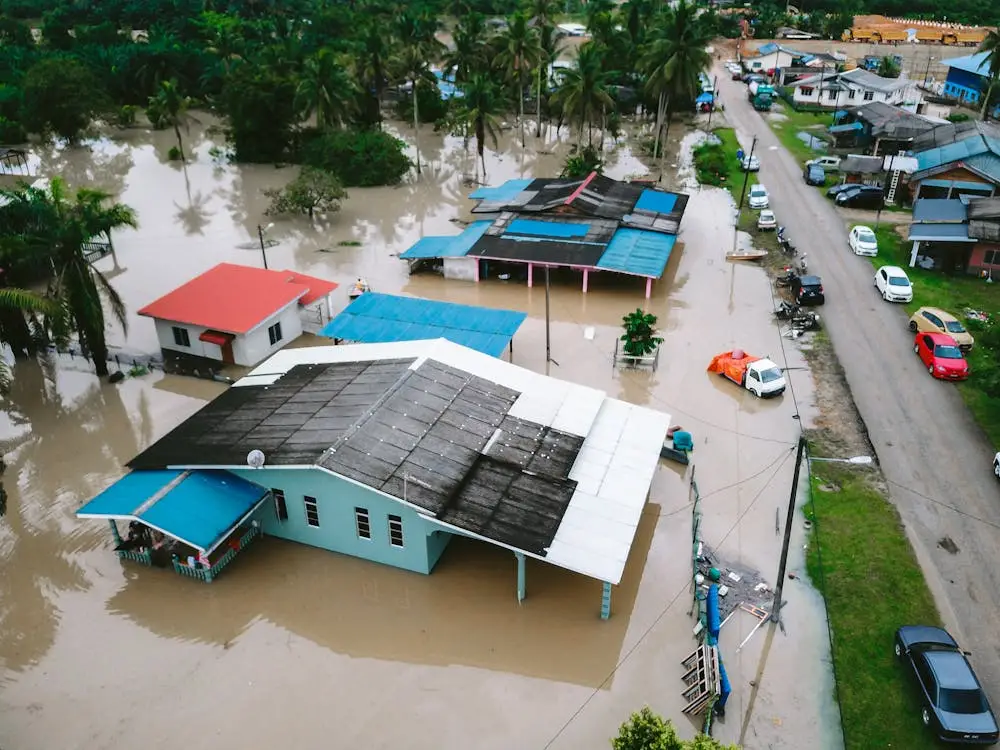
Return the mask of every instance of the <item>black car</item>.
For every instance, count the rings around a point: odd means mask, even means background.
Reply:
[[[838,206],[877,210],[884,207],[884,198],[883,189],[879,186],[859,185],[853,189],[840,192],[835,199]]]
[[[815,186],[822,186],[825,182],[825,172],[821,166],[814,164],[807,164],[804,169],[803,175],[806,183]]]
[[[796,276],[789,285],[795,302],[800,305],[804,306],[811,305],[824,305],[825,299],[823,285],[820,277],[814,275]]]
[[[828,189],[826,193],[827,197],[835,198],[838,194],[860,187],[856,184],[852,183],[840,183],[842,184],[835,185]]]
[[[997,723],[984,692],[965,654],[950,635],[941,628],[929,626],[905,626],[897,629],[894,648],[896,656],[910,664],[922,693],[923,704],[921,716],[924,724],[932,728],[941,740],[954,743],[991,745],[997,743],[1000,736]]]

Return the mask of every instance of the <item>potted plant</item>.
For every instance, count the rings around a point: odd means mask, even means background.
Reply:
[[[624,332],[619,339],[623,342],[623,348],[625,357],[634,363],[636,360],[650,357],[664,340],[658,336],[655,327],[658,318],[650,313],[646,313],[638,307],[636,310],[623,316],[623,324]]]

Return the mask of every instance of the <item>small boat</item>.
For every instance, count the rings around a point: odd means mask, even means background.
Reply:
[[[359,278],[349,290],[348,295],[350,299],[354,299],[367,292],[371,291],[371,287],[365,279]]]
[[[760,260],[768,255],[767,251],[751,250],[732,253],[726,253],[726,261],[742,261],[740,260],[753,261]]]

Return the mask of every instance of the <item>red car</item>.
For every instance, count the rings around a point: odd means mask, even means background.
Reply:
[[[956,341],[950,335],[939,333],[925,333],[921,332],[916,335],[914,342],[914,350],[933,377],[940,379],[953,380],[965,380],[969,374],[969,367],[960,350]]]

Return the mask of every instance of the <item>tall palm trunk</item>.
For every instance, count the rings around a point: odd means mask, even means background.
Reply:
[[[999,78],[995,77],[991,77],[985,94],[981,111],[981,120],[985,121],[989,115],[988,111],[994,88]]]
[[[668,95],[665,111],[665,126],[660,157],[660,165],[658,182],[662,181],[664,171],[666,151],[667,151],[668,138],[671,121],[672,111],[670,105],[670,100]]]
[[[418,81],[415,77],[413,80],[413,102],[414,120],[415,136],[416,158],[416,166],[418,177],[422,173],[421,169],[420,154],[419,129],[418,99],[417,94],[417,85]]]
[[[519,121],[522,149],[525,149],[524,113],[524,91],[523,70],[519,67],[518,73],[519,103]]]
[[[665,108],[665,93],[661,91],[658,100],[656,115],[655,132],[653,154],[655,160],[659,155],[660,141],[662,133],[662,124]]]
[[[185,163],[185,156],[183,146],[182,138],[179,126],[179,124],[175,118],[173,125],[178,144],[178,149],[181,161]]]
[[[536,138],[541,137],[542,111],[541,113],[542,70],[542,66],[540,62],[536,75],[537,93],[536,110]]]
[[[482,117],[476,119],[475,128],[475,133],[477,146],[477,150],[482,168],[482,184],[487,183],[487,177],[485,161],[485,123]],[[479,165],[477,163],[477,173]]]

